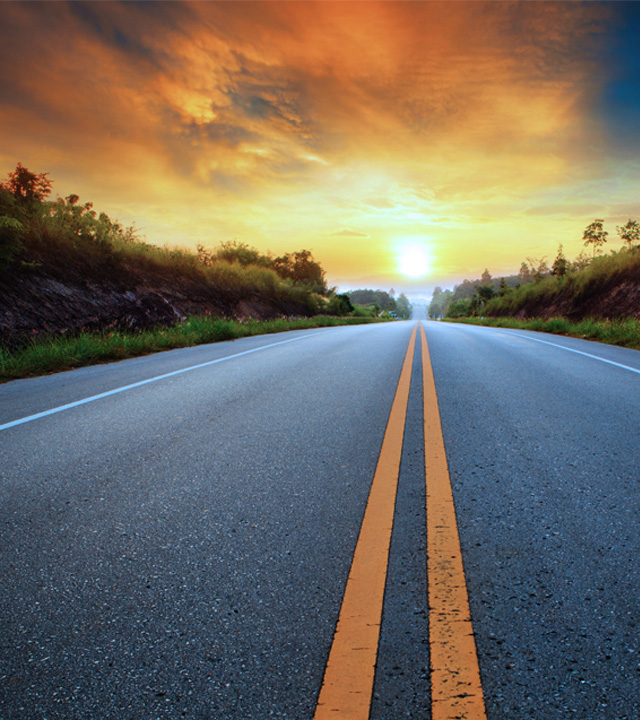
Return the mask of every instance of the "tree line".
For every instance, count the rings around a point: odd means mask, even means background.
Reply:
[[[389,313],[403,319],[407,319],[411,313],[411,305],[408,299],[404,293],[400,293],[396,299],[394,288],[388,292],[380,289],[358,289],[346,293],[352,303],[356,306],[367,309],[374,315],[379,315],[382,313]]]

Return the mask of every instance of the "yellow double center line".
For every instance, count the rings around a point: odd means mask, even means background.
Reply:
[[[367,720],[369,716],[376,662],[389,553],[417,330],[417,325],[412,332],[392,406],[371,488],[315,713],[314,720]],[[429,633],[430,637],[432,720],[482,720],[486,718],[451,488],[442,434],[434,379],[424,330],[421,326],[427,504],[427,560],[429,595]]]

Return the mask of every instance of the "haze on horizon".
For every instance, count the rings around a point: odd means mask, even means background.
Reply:
[[[514,273],[526,256],[554,258],[559,242],[571,258],[582,249],[582,230],[596,217],[604,218],[611,247],[618,247],[614,226],[640,216],[640,166],[638,162],[640,6],[635,2],[97,2],[4,2],[0,44],[1,177],[21,163],[34,172],[48,172],[60,197],[72,193],[127,224],[136,222],[149,242],[191,247],[235,240],[276,253],[309,248],[327,271],[329,283],[343,288],[374,287],[427,295],[433,287],[479,276],[486,266],[495,275]]]

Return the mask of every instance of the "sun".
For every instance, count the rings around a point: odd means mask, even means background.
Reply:
[[[405,245],[401,250],[398,257],[399,269],[402,274],[412,278],[417,278],[426,275],[429,269],[429,259],[425,247],[420,244]]]

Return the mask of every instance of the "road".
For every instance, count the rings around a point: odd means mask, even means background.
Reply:
[[[362,709],[335,711],[333,716],[371,719],[481,717],[497,720],[535,719],[628,720],[640,718],[640,533],[640,352],[543,334],[414,321],[293,332],[179,350],[0,386],[0,621],[0,718],[4,720],[205,718],[209,719],[320,718],[334,700],[319,694],[348,676],[351,660],[339,654],[340,628],[352,621],[375,633],[366,651],[372,675]],[[473,642],[458,676],[475,660],[481,687],[467,693],[480,701],[471,715],[441,710],[442,648],[465,642],[456,603],[468,600]],[[443,505],[424,467],[436,463],[441,439],[447,449],[442,493],[452,493],[464,575],[452,592],[438,572],[436,537],[444,520],[427,527],[426,495],[431,511]],[[439,642],[433,631],[449,609],[454,615],[450,640]],[[387,522],[374,515],[377,486]],[[448,594],[440,613],[434,610],[440,588]],[[351,679],[341,690],[350,699],[357,693]],[[384,605],[368,605],[380,586]],[[364,595],[350,612],[347,599]]]

